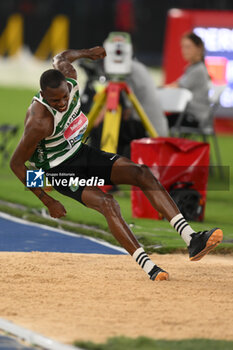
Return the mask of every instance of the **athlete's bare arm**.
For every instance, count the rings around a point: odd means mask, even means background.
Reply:
[[[72,49],[64,51],[60,53],[53,58],[53,67],[58,70],[62,72],[65,77],[70,78],[77,80],[77,74],[75,69],[72,65],[71,63],[78,59],[83,58],[88,58],[93,60],[102,59],[106,56],[106,53],[104,48],[99,46],[92,48],[89,49],[75,50]]]
[[[37,102],[32,102],[34,103],[30,106],[26,116],[25,127],[23,135],[11,159],[10,164],[12,170],[24,185],[26,185],[26,172],[27,168],[25,165],[26,161],[28,161],[34,152],[39,142],[43,139],[47,137],[52,134],[53,130],[53,122],[52,117],[49,111],[42,105]],[[66,213],[65,209],[61,203],[55,200],[47,194],[40,188],[29,188],[43,203],[47,207],[49,211],[51,216],[57,218],[65,215]]]

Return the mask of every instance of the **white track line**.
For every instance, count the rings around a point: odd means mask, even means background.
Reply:
[[[49,338],[43,336],[39,334],[27,329],[20,326],[18,326],[13,323],[2,318],[0,318],[0,329],[13,335],[27,342],[32,345],[36,345],[44,348],[48,350],[83,350],[83,349],[69,345],[66,345],[55,341]]]
[[[128,254],[125,249],[111,244],[102,240],[90,237],[85,235],[77,234],[53,227],[41,224],[30,222],[20,218],[18,218],[2,212],[0,212],[0,217],[17,223],[24,224],[28,225],[29,226],[37,227],[51,231],[55,231],[61,233],[61,234],[76,237],[81,237],[94,242],[113,249],[124,253],[127,254]]]

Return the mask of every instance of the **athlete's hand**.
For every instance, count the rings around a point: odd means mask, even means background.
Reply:
[[[54,199],[46,205],[49,211],[51,217],[55,218],[59,218],[66,215],[66,210],[62,204],[58,201]]]
[[[88,58],[92,59],[93,60],[102,59],[106,56],[106,52],[104,48],[99,46],[95,46],[97,47],[94,47],[88,50]]]

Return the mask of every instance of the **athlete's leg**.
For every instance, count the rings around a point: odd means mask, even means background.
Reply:
[[[112,168],[111,177],[111,181],[115,184],[131,184],[139,187],[150,201],[153,207],[161,213],[178,232],[186,243],[189,249],[190,260],[194,261],[199,260],[206,254],[217,246],[222,241],[223,235],[221,230],[217,228],[207,231],[196,233],[195,232],[186,221],[174,202],[168,193],[154,176],[146,165],[138,165],[126,158],[122,157],[115,161]]]
[[[168,274],[164,271],[158,267],[150,260],[148,256],[141,247],[139,243],[127,224],[122,217],[121,214],[119,205],[115,199],[110,195],[105,193],[98,188],[94,187],[86,186],[82,193],[82,200],[84,204],[88,207],[96,210],[105,216],[108,224],[111,231],[114,236],[118,241],[133,257],[143,269],[147,273],[151,279],[155,280],[159,280],[168,279]]]
[[[144,193],[151,203],[153,207],[161,213],[171,224],[178,232],[186,243],[188,247],[192,238],[194,231],[189,225],[184,218],[173,200],[168,193],[161,184],[155,177],[147,166],[143,165],[139,165],[134,163],[130,160],[124,157],[120,157],[122,158],[117,159],[113,165],[111,175],[111,182],[118,184],[130,184],[139,187]]]
[[[131,231],[129,227],[122,217],[121,214],[119,205],[112,195],[106,194],[97,187],[93,187],[87,186],[84,190],[82,194],[82,200],[84,204],[88,207],[96,210],[105,216],[109,227],[114,236],[123,247],[132,255],[136,249],[140,247],[140,246],[136,238]]]
[[[124,157],[120,157],[113,165],[111,175],[111,181],[115,184],[128,184],[133,185],[139,187],[150,201],[153,207],[157,210],[164,215],[165,218],[169,221],[175,216],[180,213],[175,203],[172,199],[168,193],[160,183],[154,176],[148,167],[144,165],[139,165],[134,163],[130,160]]]

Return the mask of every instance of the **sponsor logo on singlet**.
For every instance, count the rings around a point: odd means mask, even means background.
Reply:
[[[64,132],[64,136],[68,143],[69,143],[70,147],[73,147],[82,137],[86,130],[87,126],[87,121],[88,121],[85,115],[81,112],[76,119],[71,122],[68,126]]]

